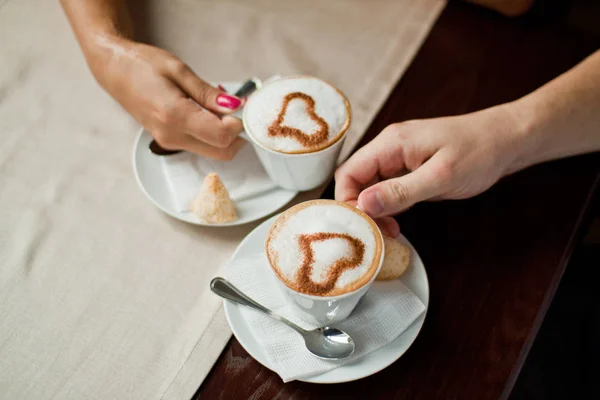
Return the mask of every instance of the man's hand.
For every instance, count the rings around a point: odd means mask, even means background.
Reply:
[[[354,203],[377,220],[380,227],[387,235],[395,237],[399,234],[399,228],[394,219],[388,217],[404,210],[421,201],[444,199],[461,199],[477,195],[490,187],[507,172],[515,160],[514,144],[517,130],[513,114],[506,105],[463,116],[411,121],[390,125],[370,143],[361,149],[336,171],[336,200]]]
[[[574,68],[530,94],[513,102],[466,115],[408,122],[390,125],[379,136],[349,159],[336,173],[336,199],[356,204],[377,220],[382,230],[389,235],[396,236],[400,233],[397,223],[390,217],[421,201],[447,199],[462,199],[482,193],[504,175],[541,162],[600,150],[600,50]]]

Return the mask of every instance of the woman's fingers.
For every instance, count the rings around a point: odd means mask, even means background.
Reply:
[[[238,138],[233,141],[229,147],[221,148],[209,145],[190,136],[188,136],[183,143],[182,149],[216,160],[229,160],[233,159],[240,149],[246,144],[245,140]]]
[[[237,137],[243,128],[241,121],[234,117],[227,116],[222,119],[215,115],[207,111],[200,109],[188,99],[182,106],[184,114],[182,117],[182,125],[183,133],[193,137],[197,140],[202,141],[214,147],[225,148],[229,147]]]
[[[212,86],[198,77],[186,64],[177,59],[174,59],[169,62],[168,70],[170,75],[176,84],[191,98],[204,108],[214,113],[223,114],[234,112],[242,105],[242,99],[238,98]]]
[[[241,121],[234,117],[226,116],[222,119],[215,115],[202,109],[176,88],[163,93],[164,99],[161,110],[157,113],[158,117],[152,132],[155,138],[162,147],[169,149],[180,149],[190,151],[211,158],[221,160],[229,160],[233,158],[245,142],[237,137],[243,128]]]

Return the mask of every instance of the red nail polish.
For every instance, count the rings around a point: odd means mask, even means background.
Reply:
[[[235,97],[224,94],[220,94],[217,98],[217,104],[222,107],[230,109],[237,109],[241,104],[241,100]]]
[[[221,91],[226,92],[228,91],[220,84],[219,83],[218,87]]]

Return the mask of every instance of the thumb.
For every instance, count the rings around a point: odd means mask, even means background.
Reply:
[[[242,104],[242,100],[235,96],[228,94],[222,90],[214,87],[198,77],[188,66],[182,63],[179,67],[172,72],[173,78],[183,91],[202,107],[209,111],[219,114],[224,114],[231,113],[238,109]]]
[[[422,166],[402,177],[390,179],[378,183],[362,191],[358,198],[358,206],[369,215],[374,218],[396,214],[410,207],[416,203],[422,201],[429,199],[439,194],[440,188],[440,181],[434,172],[435,168],[431,160]]]

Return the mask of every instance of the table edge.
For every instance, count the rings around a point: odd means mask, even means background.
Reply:
[[[599,196],[600,186],[600,172],[597,172],[595,180],[591,187],[581,211],[579,215],[574,229],[570,237],[566,248],[561,257],[559,268],[553,277],[540,308],[537,313],[533,326],[522,348],[515,364],[512,369],[500,398],[502,400],[507,400],[513,389],[524,364],[536,338],[561,281],[568,264],[575,249],[578,243],[582,238],[584,234],[585,221],[591,212],[594,200]]]

